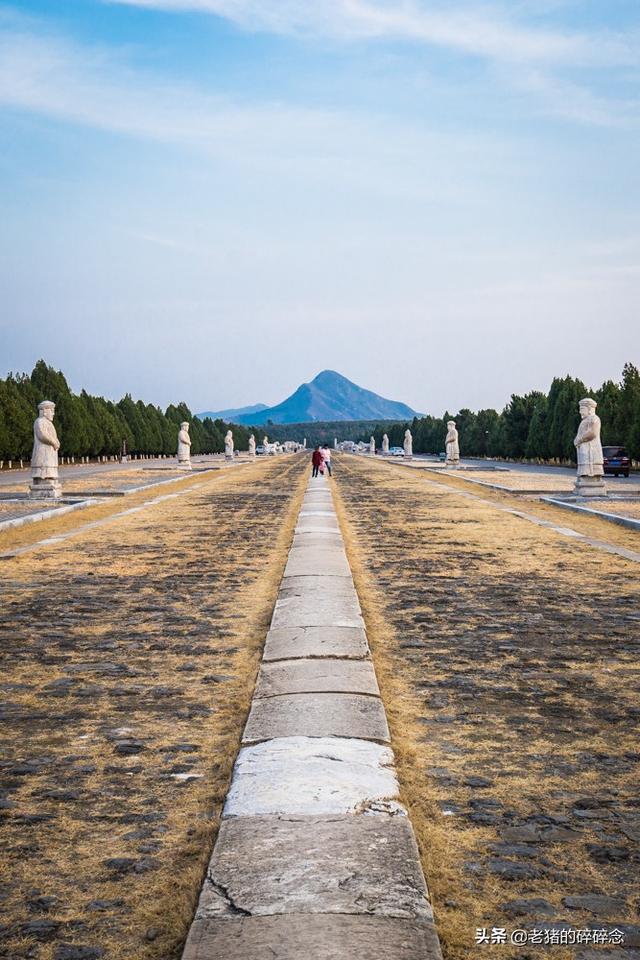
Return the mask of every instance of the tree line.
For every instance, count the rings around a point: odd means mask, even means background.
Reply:
[[[456,420],[463,456],[486,456],[514,459],[569,461],[576,459],[573,441],[579,420],[578,403],[585,395],[597,400],[604,444],[624,444],[633,460],[640,460],[640,372],[631,362],[624,365],[621,382],[606,381],[599,389],[591,390],[580,380],[569,376],[554,379],[548,393],[533,391],[524,395],[513,395],[503,410],[486,409],[475,412],[463,407],[456,415],[445,412],[441,418],[429,416],[408,421],[347,421],[300,424],[270,424],[247,427],[208,418],[199,421],[184,403],[168,406],[164,413],[159,407],[132,399],[129,393],[116,403],[87,393],[73,394],[63,374],[39,360],[31,374],[10,374],[0,382],[0,460],[29,459],[33,445],[33,425],[38,403],[47,398],[56,403],[55,423],[61,443],[60,455],[74,457],[119,454],[124,440],[131,454],[176,454],[179,423],[189,421],[193,454],[223,452],[225,431],[232,429],[236,448],[247,449],[249,433],[254,433],[258,444],[266,433],[271,440],[301,439],[306,435],[309,447],[325,441],[332,445],[334,438],[368,441],[373,434],[378,449],[386,432],[391,446],[402,446],[405,429],[412,429],[414,452],[437,454],[443,451],[447,419]]]
[[[640,371],[632,363],[626,363],[619,383],[608,380],[598,389],[590,389],[581,380],[568,376],[554,379],[548,393],[533,391],[522,396],[514,394],[503,410],[486,409],[475,412],[464,408],[454,415],[447,412],[440,418],[428,416],[405,423],[395,423],[389,427],[379,424],[373,431],[377,447],[381,446],[382,436],[386,431],[391,445],[401,446],[406,428],[412,431],[414,453],[438,454],[443,451],[447,420],[455,420],[459,434],[462,455],[552,461],[575,461],[574,439],[579,421],[578,402],[586,396],[591,396],[598,404],[597,412],[602,422],[602,443],[624,445],[633,460],[640,460]],[[364,430],[358,439],[368,440],[370,435]]]
[[[247,449],[250,430],[245,427],[207,418],[201,421],[194,416],[185,403],[168,406],[164,412],[157,406],[134,400],[129,393],[117,403],[89,394],[83,389],[78,395],[72,392],[63,374],[40,360],[36,364],[31,374],[9,374],[4,380],[0,379],[0,460],[17,460],[30,458],[33,444],[33,423],[37,413],[37,406],[44,398],[56,403],[55,424],[61,445],[59,454],[66,457],[115,455],[121,452],[124,441],[130,454],[176,454],[179,425],[184,421],[189,421],[193,454],[223,452],[224,436],[228,429],[233,429],[235,448]]]

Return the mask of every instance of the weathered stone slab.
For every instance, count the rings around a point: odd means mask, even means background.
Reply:
[[[363,740],[344,738],[328,738],[296,736],[278,739],[241,748],[238,756],[223,813],[224,817],[283,815],[301,815],[320,816],[371,811],[402,811],[398,800],[398,785],[393,764],[393,754],[389,747]]]
[[[350,737],[388,743],[389,735],[384,709],[379,698],[370,696],[336,693],[286,695],[253,701],[242,739],[243,744],[254,743],[275,738],[299,736],[310,737]]]
[[[314,529],[320,529],[339,530],[337,518],[335,515],[314,513],[304,516],[300,515],[296,525],[296,530]]]
[[[393,918],[337,915],[285,915],[269,917],[244,917],[233,920],[194,921],[182,960],[296,960],[307,958],[311,960],[443,960],[433,925],[428,922]]]
[[[353,598],[354,603],[358,605],[357,597],[351,576],[336,576],[316,570],[314,574],[306,575],[290,576],[283,579],[280,588],[279,599],[284,599],[292,597],[299,597],[303,598],[313,596],[315,602],[320,603],[339,597],[349,597]],[[312,554],[311,549],[305,552]]]
[[[276,602],[271,625],[273,629],[292,627],[322,626],[329,624],[335,627],[364,627],[364,622],[361,616],[356,594],[320,599],[317,594],[308,594],[303,597],[299,596],[283,597]]]
[[[319,573],[329,576],[336,576],[347,578],[351,581],[352,576],[345,552],[340,543],[337,541],[333,543],[315,543],[302,546],[296,545],[291,548],[284,574],[285,579],[290,577],[313,576]]]
[[[262,663],[254,696],[257,699],[268,697],[302,693],[333,692],[379,695],[379,689],[371,660],[315,659],[294,659],[275,663]]]
[[[433,920],[412,827],[407,817],[383,815],[310,818],[245,817],[223,821],[208,871],[195,919],[234,917],[239,910],[252,916],[299,913],[360,914]]]
[[[330,625],[326,626],[296,627],[271,629],[267,636],[263,657],[265,662],[285,659],[319,657],[345,657],[358,659],[370,656],[365,631],[360,627],[337,627]]]
[[[343,549],[343,543],[341,534],[339,530],[318,530],[314,530],[296,531],[292,544],[292,548],[298,548],[307,547],[311,545],[339,546]]]

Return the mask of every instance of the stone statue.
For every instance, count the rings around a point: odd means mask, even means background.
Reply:
[[[234,454],[234,450],[233,435],[231,429],[229,429],[226,434],[224,439],[225,447],[225,459],[233,459]]]
[[[404,445],[403,443],[405,459],[412,459],[413,454],[412,439],[412,435],[409,429],[406,429],[404,437]]]
[[[178,446],[177,450],[178,468],[182,470],[192,470],[190,454],[191,440],[189,434],[189,422],[185,422],[180,423],[180,428],[178,436]]]
[[[303,439],[303,449],[306,449],[307,447],[307,439],[305,436]]]
[[[382,455],[389,455],[389,439],[387,434],[385,433],[382,438]]]
[[[267,448],[269,443],[268,438],[269,437],[265,435],[263,438],[263,445],[265,449],[265,453],[267,452]]]
[[[375,440],[373,436],[371,436],[369,443],[369,453],[375,455],[376,449],[375,444]]]
[[[256,444],[255,437],[252,433],[249,438],[248,444],[249,448],[249,457],[256,457]]]
[[[336,436],[334,439],[334,450],[337,450],[338,448],[338,440]]]
[[[448,467],[458,468],[460,459],[459,437],[455,421],[451,420],[447,422],[448,431],[446,435],[446,457],[445,466]]]
[[[604,479],[603,452],[600,438],[601,422],[596,413],[597,402],[590,398],[585,398],[579,402],[579,408],[581,419],[574,442],[577,453],[577,477],[575,487],[575,494],[579,496],[607,496],[607,491]]]
[[[58,452],[60,445],[53,422],[55,407],[53,402],[45,400],[38,405],[39,414],[34,423],[34,442],[31,460],[31,471],[32,479],[28,497],[35,499],[53,499],[61,497],[61,487],[58,470]]]

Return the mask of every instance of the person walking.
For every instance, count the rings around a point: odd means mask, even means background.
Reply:
[[[331,459],[331,451],[329,446],[326,442],[321,449],[321,453],[323,458],[324,464],[328,472],[329,476],[332,476]]]
[[[323,463],[323,457],[319,447],[320,446],[316,446],[313,452],[312,457],[312,477],[318,477],[320,467]]]

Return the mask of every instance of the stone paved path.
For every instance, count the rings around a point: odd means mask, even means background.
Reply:
[[[304,956],[319,960],[440,960],[441,954],[412,826],[400,801],[387,724],[374,673],[360,609],[328,485],[324,478],[309,481],[267,640],[255,694],[223,814],[223,820],[182,960],[257,960],[267,957],[294,960]]]

